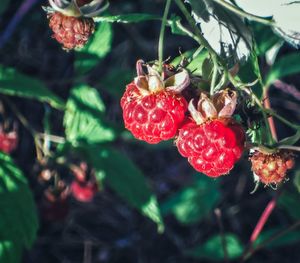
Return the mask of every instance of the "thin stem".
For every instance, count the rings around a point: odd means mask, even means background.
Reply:
[[[190,26],[196,35],[197,38],[199,43],[205,47],[211,55],[216,57],[217,60],[221,63],[222,63],[222,60],[210,45],[207,40],[203,37],[202,33],[198,27],[197,26],[195,21],[186,7],[182,1],[183,0],[175,0],[175,2],[187,20]]]
[[[284,123],[288,126],[298,131],[299,129],[300,131],[300,126],[298,125],[296,125],[292,123],[286,119],[279,115],[275,112],[272,110],[267,110],[267,113],[273,116],[279,120]]]
[[[213,66],[213,72],[212,79],[210,87],[210,95],[212,96],[214,93],[215,88],[217,79],[218,71],[218,67],[219,69],[217,59],[215,56],[212,56]]]
[[[278,142],[278,138],[275,124],[274,119],[271,115],[268,119],[270,129],[273,139],[277,142]],[[266,109],[272,110],[271,105],[271,104],[268,93],[268,88],[265,88],[264,97],[264,102],[263,104]]]
[[[239,88],[249,95],[255,102],[258,106],[261,109],[265,125],[266,125],[268,139],[268,143],[272,145],[272,144],[276,143],[275,142],[272,135],[270,125],[269,127],[268,117],[266,111],[266,110],[263,105],[259,98],[245,86],[244,85],[240,85],[230,74],[228,75],[231,82],[235,87]]]
[[[269,25],[270,26],[274,25],[274,21],[272,20],[265,19],[263,18],[252,14],[244,11],[236,6],[233,5],[223,0],[212,0],[215,2],[234,13],[238,15],[248,19],[249,20],[255,21],[265,25]]]
[[[282,237],[290,232],[294,230],[300,226],[300,220],[298,221],[286,229],[283,230],[277,233],[276,233],[269,238],[264,241],[254,248],[249,251],[248,252],[244,257],[243,261],[247,260],[249,258],[259,250],[263,248],[272,242]]]
[[[249,253],[249,252],[253,250],[253,245],[262,231],[266,223],[273,211],[276,206],[278,198],[281,193],[280,191],[267,205],[260,217],[252,233],[250,238],[248,247],[247,248],[244,252],[242,256],[242,261],[244,261]]]
[[[222,218],[221,211],[220,209],[215,209],[215,211],[214,211],[217,218],[217,220],[220,231],[222,246],[224,254],[224,258],[225,262],[229,262],[228,252],[227,247],[227,245],[224,233],[224,227],[222,222]]]
[[[163,57],[164,41],[165,29],[167,21],[167,19],[171,3],[172,0],[167,0],[163,16],[160,33],[159,38],[158,56],[159,58],[159,72],[163,71],[162,70]]]

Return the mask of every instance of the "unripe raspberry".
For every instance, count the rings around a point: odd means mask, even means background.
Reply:
[[[95,27],[95,23],[92,17],[94,17],[98,15],[105,10],[108,6],[108,2],[105,0],[72,0],[68,1],[60,0],[49,0],[50,7],[44,7],[48,15],[49,21],[49,26],[54,33],[52,37],[62,44],[64,49],[69,50],[76,48],[82,48],[86,44],[90,37],[94,33]]]
[[[169,77],[165,80],[152,68],[148,66],[148,76],[142,70],[143,61],[138,61],[137,65],[138,76],[135,81],[126,86],[126,90],[121,100],[121,104],[125,126],[136,138],[147,142],[151,144],[156,144],[163,140],[168,140],[172,138],[177,134],[178,128],[185,118],[185,114],[187,110],[187,103],[185,99],[180,93],[189,83],[189,77],[187,72],[183,70],[181,72]]]
[[[216,94],[212,100],[203,94],[198,104],[197,110],[191,101],[189,108],[192,116],[179,130],[179,134],[176,143],[179,152],[182,156],[187,157],[190,164],[198,171],[212,177],[218,177],[225,174],[228,174],[234,165],[241,156],[243,152],[245,139],[245,132],[241,125],[235,122],[231,117],[234,111],[236,103],[236,96],[233,92],[230,96],[227,90],[220,93]],[[224,96],[228,97],[225,100]],[[213,100],[218,99],[218,101]]]
[[[294,158],[290,151],[284,150],[280,150],[276,152],[268,154],[269,153],[263,153],[259,151],[255,151],[250,158],[252,165],[252,171],[258,176],[260,181],[266,185],[273,184],[277,184],[282,182],[286,178],[286,174],[288,170],[292,169],[294,166]]]
[[[58,12],[56,12],[48,15],[49,21],[49,26],[52,30],[54,34],[51,36],[54,38],[60,43],[62,44],[64,49],[68,50],[76,48],[82,48],[86,44],[90,37],[94,32],[95,28],[95,24],[92,18],[86,18],[78,17],[80,18],[70,16],[66,16]]]

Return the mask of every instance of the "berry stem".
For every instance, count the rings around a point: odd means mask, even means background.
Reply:
[[[212,0],[216,3],[217,3],[225,8],[230,11],[238,15],[253,21],[258,22],[262,24],[271,26],[274,25],[274,21],[273,20],[265,19],[263,18],[252,14],[244,11],[238,7],[231,4],[223,0]]]
[[[276,206],[279,195],[280,197],[281,192],[281,190],[267,205],[260,217],[252,233],[250,238],[248,247],[244,252],[242,256],[242,262],[246,260],[247,255],[253,250],[253,246],[258,237],[262,231],[265,225],[271,214]]]
[[[277,142],[278,142],[278,138],[275,124],[274,119],[271,115],[268,119],[270,129],[273,139]],[[269,96],[268,89],[268,88],[263,89],[265,90],[264,95],[264,100],[263,98],[264,103],[263,104],[266,109],[272,110]]]
[[[167,21],[167,19],[171,3],[172,0],[166,0],[166,4],[163,16],[162,21],[159,38],[158,54],[159,60],[159,72],[162,72],[163,57],[164,41],[165,29]]]
[[[216,57],[214,56],[212,56],[213,66],[213,72],[212,79],[210,87],[210,95],[213,96],[216,84],[218,73],[218,62]]]
[[[275,112],[276,111],[270,110],[266,110],[267,113],[273,116],[288,126],[297,131],[299,131],[300,129],[300,125],[297,125],[292,123]]]

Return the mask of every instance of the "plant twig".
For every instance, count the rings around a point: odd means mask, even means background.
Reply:
[[[247,254],[245,254],[243,261],[247,260],[249,258],[259,250],[260,250],[265,247],[272,242],[282,237],[290,232],[294,230],[300,226],[300,220],[298,220],[298,221],[286,229],[285,229],[274,234],[270,237],[255,247],[253,249],[249,250]]]
[[[278,138],[275,124],[274,119],[271,115],[269,118],[268,116],[268,121],[270,129],[273,139],[277,142],[278,142]],[[268,92],[268,88],[263,89],[265,90],[264,95],[263,104],[265,108],[270,110],[272,109],[271,106],[270,100]]]
[[[245,261],[246,257],[253,248],[253,245],[262,231],[266,223],[273,211],[276,206],[279,195],[280,197],[281,192],[278,193],[267,205],[260,217],[251,235],[249,242],[249,244],[245,250],[242,256],[242,262]]]
[[[167,21],[167,19],[171,3],[172,0],[167,0],[163,16],[160,33],[159,38],[158,54],[159,60],[159,72],[163,71],[162,70],[163,57],[164,41],[165,29]]]
[[[212,0],[215,2],[234,13],[238,15],[248,19],[249,20],[255,21],[265,25],[269,25],[270,26],[274,25],[274,21],[273,20],[269,20],[252,14],[244,11],[238,7],[231,4],[223,0]]]
[[[227,247],[227,245],[224,233],[224,227],[222,221],[222,219],[221,210],[217,208],[215,211],[214,211],[217,218],[218,225],[220,230],[221,240],[223,250],[224,254],[224,258],[225,262],[229,262],[228,252]]]

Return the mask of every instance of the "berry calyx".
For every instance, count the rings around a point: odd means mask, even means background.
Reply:
[[[127,85],[126,90],[121,100],[121,104],[125,126],[137,139],[145,141],[151,144],[156,144],[163,140],[168,140],[174,137],[177,133],[179,127],[185,118],[185,114],[187,110],[187,102],[180,92],[189,85],[189,75],[187,71],[183,70],[165,79],[154,69],[147,65],[148,74],[145,74],[142,68],[144,61],[137,61],[137,67],[138,77],[131,83]]]
[[[294,167],[294,158],[290,151],[284,150],[279,150],[274,153],[264,153],[256,150],[250,158],[252,165],[252,170],[258,177],[261,182],[267,185],[275,184],[279,184],[285,180],[287,171]]]
[[[186,121],[184,125],[179,130],[179,134],[176,141],[176,145],[180,154],[184,157],[186,157],[195,170],[205,174],[210,177],[217,177],[229,173],[241,156],[244,150],[245,132],[241,125],[235,122],[232,117],[236,104],[236,95],[234,91],[227,90],[216,93],[211,100],[203,93],[196,109],[191,100],[189,107],[192,117]]]

